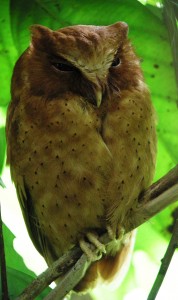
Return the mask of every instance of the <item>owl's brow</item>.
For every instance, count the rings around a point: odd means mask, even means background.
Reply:
[[[51,62],[54,63],[54,62],[57,63],[63,63],[68,65],[75,66],[73,64],[63,57],[58,55],[49,55],[48,57]]]

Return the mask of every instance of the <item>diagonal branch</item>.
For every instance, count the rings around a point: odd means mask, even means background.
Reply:
[[[153,184],[143,193],[139,196],[139,204],[135,210],[130,217],[130,221],[128,227],[126,231],[130,231],[144,223],[152,217],[154,216],[165,208],[169,205],[177,201],[178,199],[178,165],[177,165],[163,177]]]
[[[32,299],[32,300],[38,295],[52,282],[57,278],[65,273],[69,270],[71,266],[75,264],[75,262],[79,259],[82,254],[82,252],[80,248],[76,247],[66,253],[56,261],[45,271],[36,278],[22,293],[16,300],[28,300]]]
[[[80,247],[76,247],[69,251],[55,262],[43,273],[34,280],[23,292],[16,300],[30,300],[35,298],[46,287],[53,281],[57,279],[59,276],[63,275],[61,282],[57,286],[46,298],[46,300],[57,299],[62,300],[67,293],[75,287],[82,277],[90,264],[87,260],[86,254],[82,254]],[[129,218],[129,222],[125,229],[126,233],[131,231],[145,222],[172,203],[178,200],[178,164],[176,167],[155,183],[150,186],[145,192],[140,195],[139,200],[139,204],[137,208],[130,213]],[[103,244],[109,243],[110,239],[106,233],[100,239]]]
[[[49,294],[44,300],[61,300],[66,296],[83,277],[86,271],[90,265],[91,264],[90,261],[88,261],[87,257],[84,253],[76,263],[67,273],[53,291],[52,290]],[[75,281],[75,285],[74,284]]]

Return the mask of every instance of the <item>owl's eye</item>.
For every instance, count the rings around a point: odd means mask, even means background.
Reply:
[[[56,63],[52,63],[52,64],[57,70],[65,72],[72,72],[76,70],[76,66],[75,68],[72,64],[64,63],[56,62],[58,63],[54,62]]]
[[[121,62],[120,58],[117,56],[116,56],[113,61],[111,65],[111,67],[115,67],[119,65]]]
[[[53,56],[49,56],[49,60],[52,66],[57,70],[64,72],[72,72],[77,70],[77,68],[67,60],[64,58],[59,56],[55,56],[55,55]]]

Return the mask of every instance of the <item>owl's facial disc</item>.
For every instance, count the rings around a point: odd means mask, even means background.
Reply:
[[[40,83],[34,81],[30,92],[46,95],[48,95],[48,99],[65,93],[70,90],[72,93],[76,93],[83,97],[84,101],[87,101],[93,105],[99,107],[104,100],[109,96],[121,90],[137,84],[136,71],[137,59],[134,55],[127,36],[128,28],[127,23],[119,22],[112,25],[104,26],[77,25],[64,28],[54,31],[43,26],[38,25],[32,26],[32,40],[28,54],[35,62],[35,73],[38,76]],[[136,63],[133,65],[129,62],[134,60]],[[134,74],[130,77],[128,71]],[[29,63],[29,68],[31,71],[31,66]],[[32,75],[34,71],[32,68]]]

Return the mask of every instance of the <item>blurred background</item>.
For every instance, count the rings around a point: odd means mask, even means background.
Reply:
[[[54,0],[50,1],[34,0],[29,1],[23,0],[5,0],[0,2],[0,96],[0,175],[6,187],[4,189],[0,187],[0,196],[3,224],[3,229],[5,244],[10,299],[15,299],[18,294],[35,278],[35,274],[40,274],[46,267],[44,260],[35,249],[29,238],[23,221],[14,186],[11,181],[9,167],[5,165],[6,157],[5,124],[7,107],[10,100],[10,82],[14,64],[22,52],[28,47],[30,39],[29,26],[33,24],[41,24],[56,29],[75,24],[84,24],[107,25],[119,21],[126,21],[129,26],[129,36],[141,61],[146,81],[151,91],[153,103],[157,112],[158,123],[157,127],[158,137],[158,155],[156,172],[154,182],[165,174],[178,162],[178,96],[177,92],[178,80],[178,37],[177,33],[178,27],[178,0],[165,1],[145,0],[89,0]],[[121,286],[114,290],[108,290],[104,287],[99,288],[86,296],[81,296],[81,299],[124,300],[146,300],[159,269],[161,260],[164,255],[170,239],[174,221],[178,214],[176,209],[178,205],[174,204],[140,227],[138,232],[130,269]],[[162,287],[156,299],[161,300],[167,299],[178,300],[177,272],[178,266],[178,254],[176,251]],[[36,299],[43,299],[48,290],[47,290]]]

